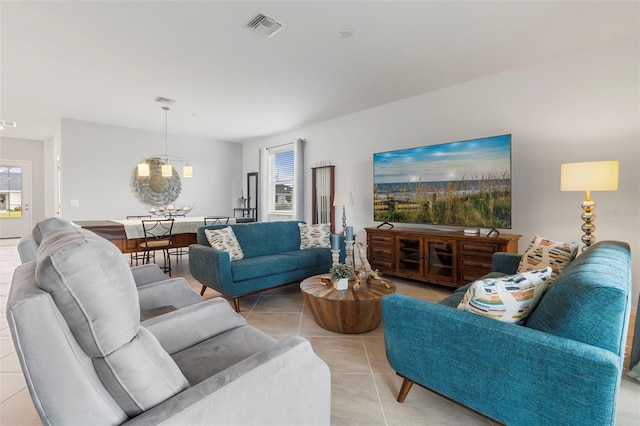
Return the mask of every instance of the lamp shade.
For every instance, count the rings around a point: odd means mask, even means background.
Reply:
[[[161,166],[161,173],[163,177],[169,177],[173,176],[173,167],[169,164],[165,164]]]
[[[144,162],[137,164],[137,172],[139,177],[146,177],[150,176],[150,167],[148,163]]]
[[[333,206],[352,206],[353,204],[353,197],[351,192],[336,192],[334,196],[334,199]]]
[[[193,166],[190,166],[188,162],[187,164],[183,166],[183,175],[185,178],[189,178],[193,177]]]
[[[593,162],[565,163],[561,165],[561,191],[618,191],[618,183],[619,161],[597,161]]]

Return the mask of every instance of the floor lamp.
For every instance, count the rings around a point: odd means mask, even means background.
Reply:
[[[594,233],[596,228],[593,223],[596,217],[594,212],[595,206],[595,202],[591,200],[591,191],[617,191],[618,187],[618,183],[619,161],[598,161],[592,162],[569,163],[561,165],[561,191],[586,191],[586,198],[581,205],[584,212],[581,217],[584,222],[581,228],[584,233],[581,240],[584,244],[583,251],[591,246],[596,240]]]

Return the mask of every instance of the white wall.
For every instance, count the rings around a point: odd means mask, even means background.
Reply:
[[[95,123],[62,118],[61,126],[61,217],[72,220],[122,219],[129,215],[146,213],[147,207],[136,197],[132,187],[133,174],[139,161],[155,154],[165,154],[165,133]],[[168,154],[187,159],[194,168],[194,178],[182,178],[181,164],[175,164],[181,177],[182,193],[173,204],[194,206],[191,216],[222,215],[232,215],[245,181],[241,164],[242,148],[239,144],[168,134]],[[71,206],[71,200],[78,200],[79,206]]]
[[[512,133],[513,222],[511,233],[523,234],[519,247],[522,252],[536,233],[555,240],[579,241],[582,234],[581,205],[584,193],[560,192],[560,164],[567,162],[620,159],[619,191],[593,193],[592,198],[597,203],[596,236],[598,240],[610,239],[628,241],[633,252],[634,306],[640,290],[640,204],[640,107],[639,102],[640,48],[637,37],[595,49],[491,76],[385,105],[273,137],[246,142],[243,149],[243,166],[245,171],[258,170],[258,147],[275,145],[301,138],[307,138],[305,157],[306,220],[310,220],[311,167],[321,160],[328,160],[336,166],[336,191],[353,191],[355,205],[347,209],[347,222],[354,227],[360,240],[364,239],[364,227],[373,226],[372,154],[376,152]],[[341,217],[341,212],[336,210],[336,218]]]
[[[45,208],[43,203],[45,187],[45,181],[43,169],[44,155],[44,142],[36,140],[23,139],[4,137],[0,137],[0,159],[31,161],[31,218],[32,224],[45,217]]]

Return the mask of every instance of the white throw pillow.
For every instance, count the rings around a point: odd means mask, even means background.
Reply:
[[[553,269],[549,282],[550,286],[556,278],[577,255],[579,244],[575,242],[568,243],[549,240],[536,235],[525,252],[520,261],[517,271],[518,273],[541,269],[549,266]]]
[[[232,261],[240,260],[244,258],[244,255],[241,247],[231,226],[225,228],[213,230],[209,229],[205,229],[205,235],[211,246],[212,247],[229,253],[230,259]]]
[[[300,250],[315,248],[330,248],[330,224],[319,224],[309,225],[302,223],[298,223],[300,231],[300,237],[301,241],[300,246]]]
[[[506,277],[481,279],[472,283],[456,309],[467,311],[506,322],[521,324],[537,305],[544,292],[547,288],[552,271],[551,266],[544,269],[521,273]]]

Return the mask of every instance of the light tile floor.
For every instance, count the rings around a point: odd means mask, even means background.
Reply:
[[[241,299],[241,313],[252,325],[277,338],[292,334],[299,334],[309,339],[318,355],[326,361],[332,371],[332,425],[479,425],[492,425],[492,421],[418,386],[414,386],[403,405],[395,401],[401,381],[388,364],[384,349],[382,326],[367,333],[356,335],[342,335],[325,330],[318,326],[306,310],[298,287],[293,285]],[[0,240],[0,426],[27,425],[42,425],[31,401],[11,339],[6,319],[6,302],[12,274],[19,261],[16,246],[17,240]],[[640,385],[624,376],[619,396],[616,420],[619,426],[637,425],[640,419]],[[432,301],[437,301],[451,293],[450,289],[395,278],[397,292]],[[184,276],[198,292],[201,286],[188,274],[188,260],[184,256],[178,263],[174,258],[174,276]],[[209,288],[204,295],[206,299],[220,296]]]

